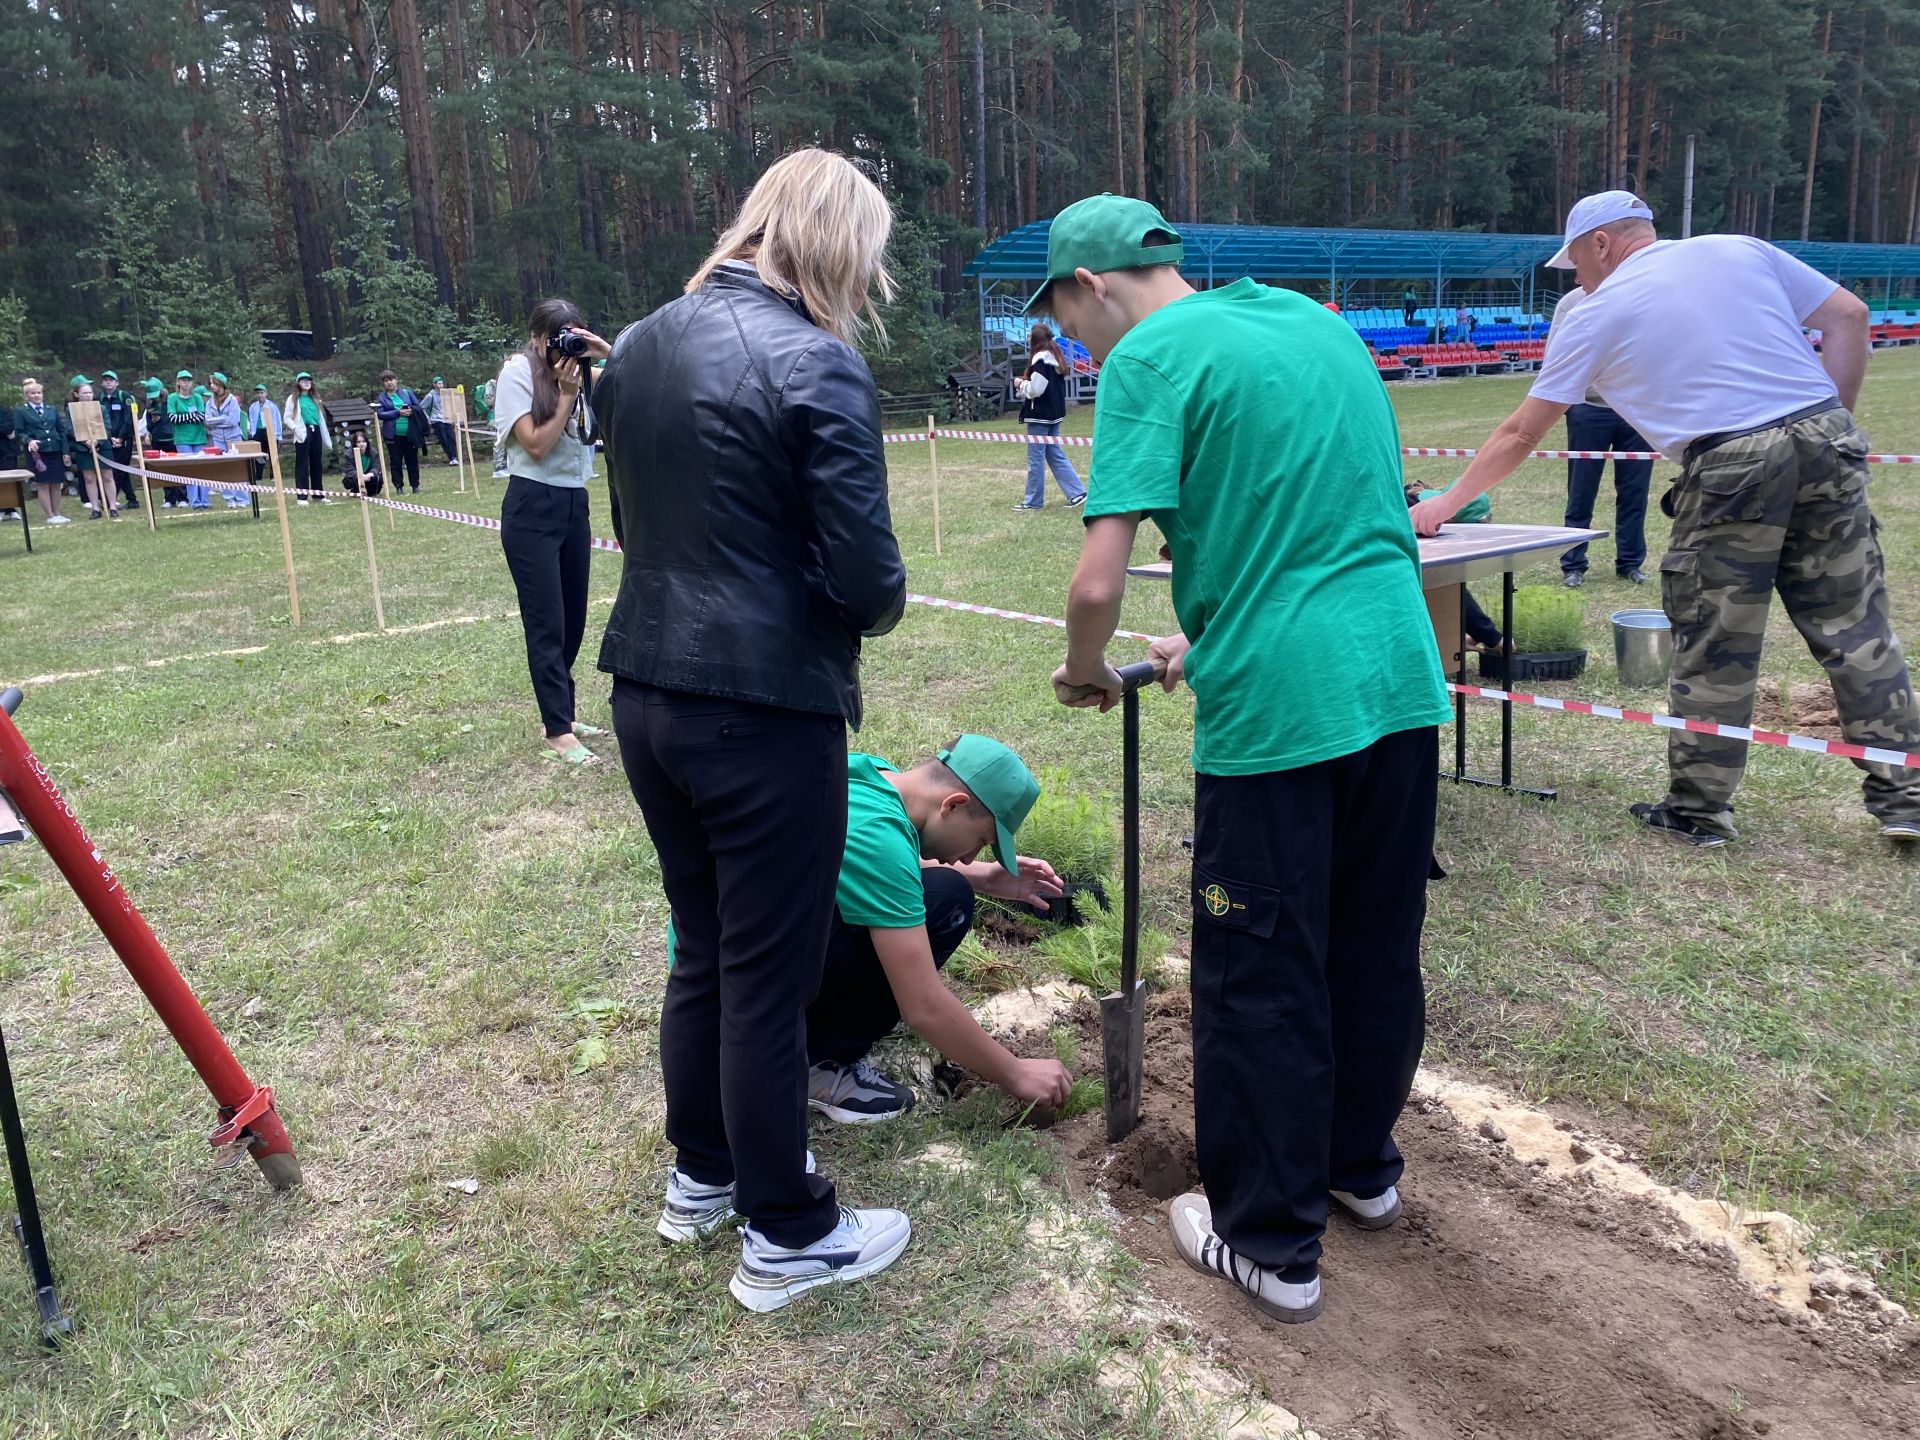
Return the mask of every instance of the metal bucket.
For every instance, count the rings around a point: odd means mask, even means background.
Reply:
[[[1651,688],[1667,685],[1672,653],[1671,624],[1663,611],[1650,609],[1627,609],[1611,614],[1616,663],[1621,684],[1630,688]]]

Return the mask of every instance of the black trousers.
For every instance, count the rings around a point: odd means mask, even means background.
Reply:
[[[1654,461],[1613,461],[1615,494],[1614,541],[1616,571],[1622,575],[1643,565],[1647,552],[1644,524]],[[1654,448],[1627,420],[1609,407],[1581,403],[1571,406],[1565,416],[1570,450],[1646,451]],[[1564,522],[1568,527],[1588,528],[1592,519],[1606,462],[1595,459],[1568,461],[1568,497]],[[1584,573],[1588,567],[1588,545],[1580,544],[1561,556],[1563,573]]]
[[[533,688],[547,737],[570,734],[575,718],[575,689],[571,670],[582,644],[586,619],[591,550],[585,487],[553,486],[521,476],[512,476],[501,508],[501,542],[516,588]]]
[[[806,1013],[806,1049],[810,1063],[849,1062],[861,1059],[900,1022],[899,1006],[872,942],[870,928],[846,923],[836,911],[818,995]],[[926,925],[935,967],[942,968],[972,928],[976,894],[966,878],[948,867],[936,866],[921,870],[926,912]]]
[[[295,488],[302,490],[324,491],[326,487],[324,476],[324,455],[321,436],[317,426],[308,428],[306,438],[293,444]]]
[[[433,429],[435,436],[443,450],[447,463],[451,464],[455,462],[456,454],[454,430],[451,423],[442,421],[433,421]]]
[[[1196,1142],[1199,1165],[1218,1233],[1239,1253],[1299,1284],[1312,1277],[1320,1254],[1332,1188],[1372,1197],[1398,1181],[1404,1165],[1390,1133],[1408,1095],[1425,1038],[1420,943],[1432,850],[1438,758],[1435,728],[1389,734],[1359,752],[1295,769],[1248,776],[1196,776],[1192,965]]]
[[[1479,604],[1471,593],[1462,585],[1461,592],[1462,620],[1466,635],[1477,644],[1497,649],[1503,638],[1499,626]]]
[[[775,1245],[802,1247],[826,1235],[839,1220],[832,1183],[806,1173],[806,1057],[803,1016],[821,981],[845,836],[847,796],[845,723],[843,718],[668,691],[615,678],[611,706],[623,764],[657,854],[675,928],[675,955],[661,1014],[660,1052],[667,1107],[666,1132],[682,1172],[701,1184],[735,1183],[735,1207]]]
[[[387,456],[392,472],[387,478],[393,489],[394,495],[398,494],[404,479],[414,492],[419,491],[419,449],[413,436],[389,438],[386,442]]]

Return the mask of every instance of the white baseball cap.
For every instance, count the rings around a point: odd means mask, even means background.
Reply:
[[[1546,263],[1548,268],[1575,269],[1569,252],[1573,242],[1584,235],[1618,221],[1635,218],[1650,221],[1654,218],[1650,207],[1631,191],[1611,190],[1587,196],[1575,203],[1567,217],[1563,247]]]

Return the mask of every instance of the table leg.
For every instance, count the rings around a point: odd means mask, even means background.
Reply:
[[[1513,631],[1514,571],[1510,569],[1503,572],[1501,668],[1501,690],[1511,693],[1512,677],[1512,648],[1509,641]],[[1512,737],[1513,703],[1509,698],[1501,703],[1501,784],[1503,788],[1512,789]]]
[[[18,487],[21,500],[19,510],[27,552],[31,554],[33,550],[31,535],[31,525],[26,486],[22,485]]]

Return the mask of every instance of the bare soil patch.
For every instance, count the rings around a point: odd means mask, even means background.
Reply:
[[[1661,1206],[1522,1162],[1490,1127],[1469,1128],[1439,1101],[1415,1099],[1397,1132],[1407,1159],[1403,1221],[1388,1231],[1365,1234],[1335,1218],[1322,1267],[1328,1309],[1317,1323],[1294,1328],[1269,1323],[1228,1286],[1182,1265],[1166,1240],[1163,1200],[1198,1182],[1192,1143],[1190,1014],[1184,993],[1153,998],[1147,1025],[1144,1123],[1110,1150],[1099,1113],[1076,1116],[1055,1131],[1076,1189],[1100,1192],[1114,1208],[1119,1238],[1143,1264],[1154,1296],[1193,1322],[1198,1340],[1330,1440],[1462,1440],[1466,1437],[1526,1437],[1530,1440],[1739,1440],[1754,1437],[1898,1436],[1920,1433],[1920,1328],[1869,1298],[1837,1294],[1823,1317],[1771,1302],[1745,1283],[1727,1251],[1701,1243]],[[1100,1072],[1097,1011],[1084,1000],[1063,1019],[1081,1035],[1078,1072]],[[1038,1054],[1048,1037],[1028,1031],[1018,1046]]]
[[[1791,682],[1789,686],[1789,704],[1783,704],[1776,687],[1762,687],[1756,694],[1752,723],[1753,727],[1781,733],[1794,733],[1832,740],[1845,739],[1832,690],[1828,684],[1821,682]]]

